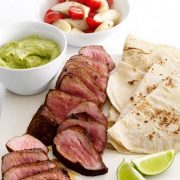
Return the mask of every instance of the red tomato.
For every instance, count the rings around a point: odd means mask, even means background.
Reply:
[[[95,30],[101,23],[96,21],[92,18],[91,17],[87,17],[86,20],[86,22],[90,29],[94,29]]]
[[[101,7],[101,1],[97,0],[87,0],[86,3],[87,6],[90,7],[91,11],[95,11]]]
[[[97,13],[93,12],[90,11],[88,15],[88,17],[89,17],[93,18],[96,14]]]
[[[54,11],[50,9],[46,12],[44,19],[44,23],[45,22],[50,24],[59,19],[63,19],[63,15],[58,12]]]
[[[110,8],[113,4],[113,0],[107,0],[109,6]]]
[[[86,33],[93,33],[94,31],[94,29],[89,28],[84,31]]]
[[[62,3],[66,1],[64,0],[58,0],[60,2],[58,3]]]
[[[69,10],[68,13],[69,11],[69,16],[73,19],[83,19],[84,15],[84,13],[83,9],[80,8],[75,6],[70,6]]]

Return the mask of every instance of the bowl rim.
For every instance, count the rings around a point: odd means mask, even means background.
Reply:
[[[58,28],[47,23],[45,23],[41,21],[21,21],[21,22],[5,23],[5,26],[2,27],[9,27],[14,26],[15,28],[15,25],[32,24],[39,24],[43,26],[46,26],[48,28],[53,29],[63,37],[64,41],[64,46],[61,50],[60,54],[54,59],[53,59],[47,63],[46,64],[35,67],[20,69],[16,69],[0,66],[0,69],[10,71],[14,71],[18,72],[29,71],[33,70],[42,69],[51,64],[56,62],[61,56],[65,55],[67,48],[67,38],[64,32],[63,31],[59,31],[59,29]]]
[[[65,32],[57,28],[58,30],[62,32],[67,36],[67,35],[78,36],[87,37],[87,36],[91,37],[91,36],[100,34],[105,33],[111,32],[112,31],[116,29],[120,26],[122,26],[122,22],[124,25],[125,20],[126,22],[130,13],[130,5],[129,0],[125,0],[127,4],[127,12],[125,18],[116,25],[113,27],[109,29],[104,30],[104,31],[89,33],[80,33],[82,34],[70,32]],[[44,22],[40,17],[38,19],[37,13],[36,11],[36,18],[39,20],[37,21]],[[50,24],[49,25],[53,26],[54,25]],[[49,23],[45,23],[47,24]]]

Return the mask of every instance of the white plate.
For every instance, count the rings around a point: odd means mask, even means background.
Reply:
[[[45,96],[48,90],[34,96],[19,96],[6,91],[3,105],[2,110],[0,124],[0,156],[2,157],[7,151],[5,147],[6,142],[14,136],[18,136],[24,134],[29,123],[40,105],[44,102]],[[105,150],[103,155],[103,159],[105,163],[109,170],[107,174],[101,176],[89,177],[78,175],[76,177],[77,180],[116,180],[116,171],[117,167],[124,157],[129,161],[132,159],[137,157],[137,155],[124,155],[117,152],[118,151]],[[176,154],[175,160],[170,168],[165,172],[157,176],[147,177],[147,180],[178,180],[180,176],[179,174],[180,160],[180,154]],[[118,62],[120,59],[120,55],[113,55],[115,62]],[[2,96],[0,92],[0,105],[3,99],[3,94]],[[51,85],[51,88],[53,88],[56,80],[54,80]],[[0,91],[1,93],[1,88]]]

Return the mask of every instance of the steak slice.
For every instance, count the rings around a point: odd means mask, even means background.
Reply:
[[[58,125],[55,121],[53,116],[49,110],[45,105],[42,105],[38,110],[31,121],[27,129],[27,133],[33,136],[41,141],[47,146],[51,145],[54,137],[55,137],[56,133],[56,132]]]
[[[28,149],[41,149],[46,153],[48,153],[48,149],[42,142],[30,135],[26,134],[22,136],[18,136],[11,139],[7,142],[6,146],[8,150],[8,151],[12,152],[10,151],[18,151]]]
[[[108,75],[108,73],[106,76],[102,74],[98,71],[95,70],[95,67],[93,70],[92,66],[88,65],[90,64],[82,63],[79,59],[80,58],[76,59],[72,59],[67,62],[64,68],[64,71],[66,67],[70,66],[76,68],[82,69],[83,70],[93,78],[95,83],[101,90],[105,91],[107,85]]]
[[[22,179],[24,180],[70,180],[70,178],[65,170],[57,168],[55,168],[47,170],[35,175]]]
[[[102,46],[94,45],[90,46],[84,47],[80,49],[79,54],[84,55],[82,56],[88,57],[93,60],[96,61],[101,62],[107,65],[109,71],[113,70],[115,67],[115,65],[111,57],[105,50]]]
[[[59,127],[57,131],[57,134],[61,133],[64,130],[70,128],[74,126],[79,126],[86,130],[87,133],[89,138],[90,138],[97,152],[103,152],[104,149],[106,144],[107,139],[106,128],[101,124],[95,121],[89,120],[90,121],[85,121],[81,119],[66,119]]]
[[[13,167],[7,171],[3,174],[3,180],[19,180],[27,177],[32,176],[39,173],[50,169],[59,167],[59,165],[57,161],[57,160],[52,161],[48,160],[46,161],[38,162],[27,164],[21,165],[14,167]]]
[[[77,77],[73,75],[67,75],[69,76],[65,76],[61,81],[60,86],[60,90],[61,90],[71,95],[82,98],[83,99],[84,99],[96,102],[96,103],[100,103],[99,102],[97,98],[92,91],[88,89],[86,85]]]
[[[48,157],[46,153],[41,149],[30,149],[32,150],[27,150],[17,151],[11,152],[7,154],[2,157],[2,165],[1,167],[2,173],[6,172],[8,170],[13,167],[20,165],[32,163],[40,161],[43,161],[48,160]]]
[[[75,55],[71,57],[70,60],[71,61],[75,61],[85,65],[89,65],[87,66],[89,67],[100,74],[104,76],[108,77],[108,73],[109,74],[107,66],[103,63],[99,61],[94,61],[90,58],[86,56],[80,55]]]
[[[74,76],[79,78],[87,87],[88,89],[89,87],[90,91],[92,91],[97,98],[99,102],[100,104],[101,102],[101,104],[105,102],[106,98],[106,93],[104,92],[97,86],[95,81],[92,76],[88,73],[82,68],[77,67],[72,64],[71,66],[71,64],[69,65],[64,69],[59,77],[58,82],[60,83],[64,76],[66,76],[70,75],[70,76],[74,75]]]
[[[53,117],[56,123],[58,124],[62,123],[65,119],[68,113],[69,112],[81,102],[83,101],[83,99],[70,95],[59,90],[50,90],[46,97],[46,99],[45,103],[48,108],[53,115]]]
[[[94,102],[89,101],[85,101],[83,102],[78,105],[72,110],[68,113],[67,117],[71,117],[72,115],[84,113],[88,114],[91,118],[97,121],[102,124],[107,128],[107,120],[103,113],[102,112]]]
[[[108,169],[107,168],[104,164],[101,157],[96,151],[94,148],[93,144],[91,142],[84,133],[82,128],[78,127],[74,127],[65,130],[58,134],[57,135],[54,139],[53,150],[54,155],[67,167],[79,173],[84,175],[91,176],[99,175],[107,173]]]

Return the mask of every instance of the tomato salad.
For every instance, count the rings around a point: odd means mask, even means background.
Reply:
[[[111,28],[120,23],[120,14],[117,10],[113,9],[112,10],[113,0],[59,0],[57,4],[50,8],[46,13],[44,19],[45,22],[53,25],[66,32],[85,33],[90,33],[102,31]]]

